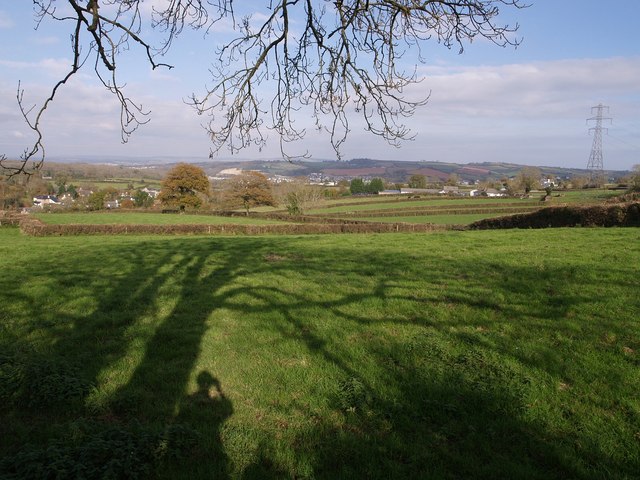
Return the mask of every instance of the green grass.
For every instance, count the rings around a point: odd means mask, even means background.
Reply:
[[[397,196],[389,197],[381,196],[359,197],[347,197],[326,201],[327,207],[314,209],[308,213],[318,214],[385,209],[393,209],[407,207],[424,207],[450,205],[455,206],[459,205],[467,207],[473,205],[498,207],[507,203],[521,203],[525,205],[535,204],[546,192],[540,191],[532,193],[529,199],[472,197],[453,198],[438,196],[432,196],[419,200],[410,199],[405,196]],[[623,193],[619,191],[588,189],[582,190],[558,190],[553,192],[551,204],[566,203],[596,203]]]
[[[185,224],[249,224],[253,225],[283,223],[276,220],[272,220],[240,217],[225,217],[210,215],[189,215],[133,212],[88,212],[84,213],[38,213],[33,215],[47,224],[145,224],[162,225]]]
[[[393,223],[399,222],[402,223],[429,223],[445,225],[466,225],[485,218],[491,218],[508,215],[504,213],[497,214],[495,213],[485,213],[483,214],[460,214],[438,215],[404,216],[365,217],[361,218],[355,217],[352,219],[372,222]]]
[[[90,464],[90,475],[101,476],[106,462],[118,478],[149,465],[152,478],[585,478],[635,478],[640,470],[640,300],[637,275],[640,262],[640,229],[579,229],[448,232],[420,234],[277,237],[24,237],[11,227],[0,230],[0,453],[0,475],[24,466],[18,478],[44,478],[35,467],[47,464],[64,478]]]
[[[465,206],[476,205],[484,207],[494,206],[498,208],[507,203],[516,203],[521,202],[524,206],[532,204],[530,200],[507,199],[468,198],[450,199],[445,198],[439,199],[417,200],[407,200],[403,199],[389,198],[387,203],[373,203],[349,205],[349,204],[326,208],[310,210],[308,214],[325,214],[376,210],[409,208],[443,206],[448,205],[453,207],[458,206]]]
[[[102,180],[80,179],[78,180],[69,180],[70,184],[90,187],[97,190],[101,190],[111,188],[121,190],[127,190],[131,184],[134,190],[146,188],[145,187],[159,190],[161,188],[161,184],[160,180],[151,180],[143,182],[139,180],[116,179],[112,180]]]
[[[582,190],[554,191],[553,194],[552,203],[599,203],[607,199],[623,194],[625,191],[620,191],[596,189],[580,189]]]

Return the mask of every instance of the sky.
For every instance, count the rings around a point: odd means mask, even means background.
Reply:
[[[429,102],[406,122],[416,137],[396,148],[364,131],[361,123],[354,119],[350,136],[342,150],[344,158],[455,162],[506,162],[530,165],[586,168],[592,146],[587,119],[593,116],[591,107],[600,104],[608,105],[608,134],[603,137],[604,169],[625,170],[640,162],[640,30],[637,26],[640,10],[639,0],[531,0],[531,7],[520,10],[501,8],[503,22],[520,25],[516,37],[523,42],[516,48],[499,48],[483,40],[466,45],[462,54],[431,41],[424,44],[422,53],[427,61],[417,67],[423,81],[409,93],[419,95],[430,94]],[[203,93],[216,44],[229,33],[222,27],[204,39],[201,32],[186,32],[178,38],[164,60],[176,67],[171,70],[150,70],[142,52],[131,49],[120,64],[120,79],[126,82],[129,95],[151,112],[150,122],[137,130],[126,145],[120,141],[118,104],[93,77],[90,65],[64,86],[42,121],[48,158],[60,160],[85,156],[124,157],[189,157],[209,161],[210,142],[201,125],[203,120],[183,101],[193,93]],[[36,29],[31,0],[0,0],[0,153],[15,158],[29,146],[33,138],[19,112],[15,94],[21,81],[26,105],[40,104],[71,64],[69,24],[46,20]],[[326,134],[310,131],[300,147],[317,159],[336,159]],[[248,149],[232,157],[224,150],[211,160],[278,158],[280,148],[272,133],[265,149]],[[243,7],[264,7],[266,0],[243,1]],[[300,112],[300,126],[310,119]]]

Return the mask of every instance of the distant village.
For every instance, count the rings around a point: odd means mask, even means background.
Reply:
[[[412,196],[427,195],[431,196],[504,197],[516,195],[516,189],[512,186],[523,181],[514,176],[497,181],[461,180],[454,173],[445,180],[418,174],[411,175],[405,183],[390,182],[373,175],[356,175],[351,172],[337,173],[313,172],[305,176],[289,176],[278,174],[264,174],[275,188],[283,185],[297,183],[324,189],[336,196],[341,195],[383,195]],[[135,186],[131,184],[126,188],[117,188],[109,186],[101,189],[96,188],[74,187],[72,180],[65,177],[63,181],[45,174],[42,178],[50,192],[33,195],[31,208],[38,209],[65,208],[85,208],[90,210],[150,207],[159,205],[158,198],[161,188],[159,178],[154,181],[154,186]],[[559,188],[571,183],[569,178],[552,177],[534,172],[539,176],[529,180],[532,187],[542,189]],[[221,170],[213,175],[208,176],[214,190],[230,179],[247,171],[240,168],[234,167]],[[354,183],[362,185],[361,189],[355,188]],[[375,184],[377,188],[369,188]]]

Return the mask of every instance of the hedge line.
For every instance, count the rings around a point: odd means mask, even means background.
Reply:
[[[606,203],[620,203],[633,202],[640,201],[640,191],[633,192],[633,191],[619,196],[613,197],[606,200]]]
[[[640,226],[640,202],[630,202],[625,204],[608,204],[588,206],[575,206],[549,207],[527,214],[520,214],[504,217],[480,220],[469,225],[469,229],[498,229],[521,228],[549,228],[582,226],[597,227],[623,227]]]
[[[19,219],[7,218],[0,218],[0,227],[14,227],[19,225],[20,224],[20,220]]]
[[[14,212],[0,211],[0,227],[9,226],[18,226],[23,216]]]
[[[385,217],[410,216],[448,215],[486,214],[517,213],[529,212],[539,210],[541,206],[520,206],[509,208],[492,208],[488,207],[484,208],[452,209],[448,210],[442,209],[435,209],[428,208],[404,210],[398,209],[388,209],[382,210],[338,213],[327,214],[335,219],[339,219],[353,216],[362,218]]]
[[[92,225],[77,224],[59,225],[50,225],[33,218],[22,220],[20,226],[23,233],[34,236],[90,235],[121,234],[171,234],[184,235],[188,234],[211,235],[251,235],[274,234],[323,234],[358,233],[427,232],[441,230],[447,230],[446,226],[426,224],[390,223],[311,224],[269,225],[241,225],[235,224],[205,225],[201,224],[191,225],[148,225],[144,224]]]
[[[390,203],[390,200],[395,198],[398,203],[411,202],[418,202],[428,200],[469,200],[469,196],[448,195],[442,194],[421,194],[418,193],[414,194],[381,195],[379,199],[366,201],[341,202],[323,207],[328,209],[333,208],[338,208],[348,206],[379,204],[383,204]],[[513,200],[514,197],[496,197],[492,200],[503,202],[504,201]]]
[[[336,215],[329,216],[313,215],[293,215],[282,213],[268,212],[270,213],[260,213],[255,215],[256,218],[262,218],[298,223],[329,224],[370,224],[370,222],[359,220],[336,218]]]
[[[437,212],[444,211],[459,211],[464,214],[468,210],[495,208],[503,209],[512,208],[540,208],[542,203],[539,200],[535,201],[508,202],[501,201],[499,205],[489,206],[486,204],[471,204],[456,205],[448,204],[444,205],[412,206],[398,205],[388,209],[367,210],[327,213],[334,217],[341,215],[357,215],[361,212],[373,213],[376,214],[391,210],[418,211],[432,210]]]

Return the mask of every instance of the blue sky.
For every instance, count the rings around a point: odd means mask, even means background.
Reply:
[[[463,55],[432,42],[425,45],[427,63],[417,68],[424,81],[411,92],[417,95],[431,92],[430,102],[407,122],[417,137],[397,149],[363,131],[356,120],[344,149],[344,158],[364,157],[400,160],[433,160],[459,163],[493,161],[586,168],[592,141],[586,121],[594,104],[608,104],[613,121],[604,140],[604,166],[610,169],[629,169],[640,162],[640,27],[640,0],[532,0],[532,7],[520,11],[502,9],[504,22],[521,25],[517,36],[524,40],[517,49],[496,47],[480,40],[467,46]],[[43,120],[48,156],[62,160],[66,156],[99,155],[137,157],[176,156],[208,158],[209,143],[198,116],[182,101],[192,93],[201,93],[208,79],[208,72],[216,40],[222,38],[222,32],[204,39],[201,33],[187,33],[180,37],[165,60],[177,67],[170,71],[151,71],[140,51],[131,51],[120,65],[120,79],[126,82],[130,95],[152,112],[151,122],[137,131],[126,145],[120,143],[118,106],[91,76],[91,69],[78,75],[63,90]],[[16,107],[17,81],[22,81],[28,104],[40,103],[71,62],[68,26],[48,21],[35,30],[31,0],[0,0],[0,153],[16,156],[29,146],[30,135]],[[326,135],[310,132],[299,150],[308,150],[316,158],[335,158]],[[263,151],[246,150],[235,158],[277,158],[279,144],[272,140]],[[267,1],[254,1],[245,4],[257,8]],[[218,158],[229,158],[228,152],[222,151]]]

